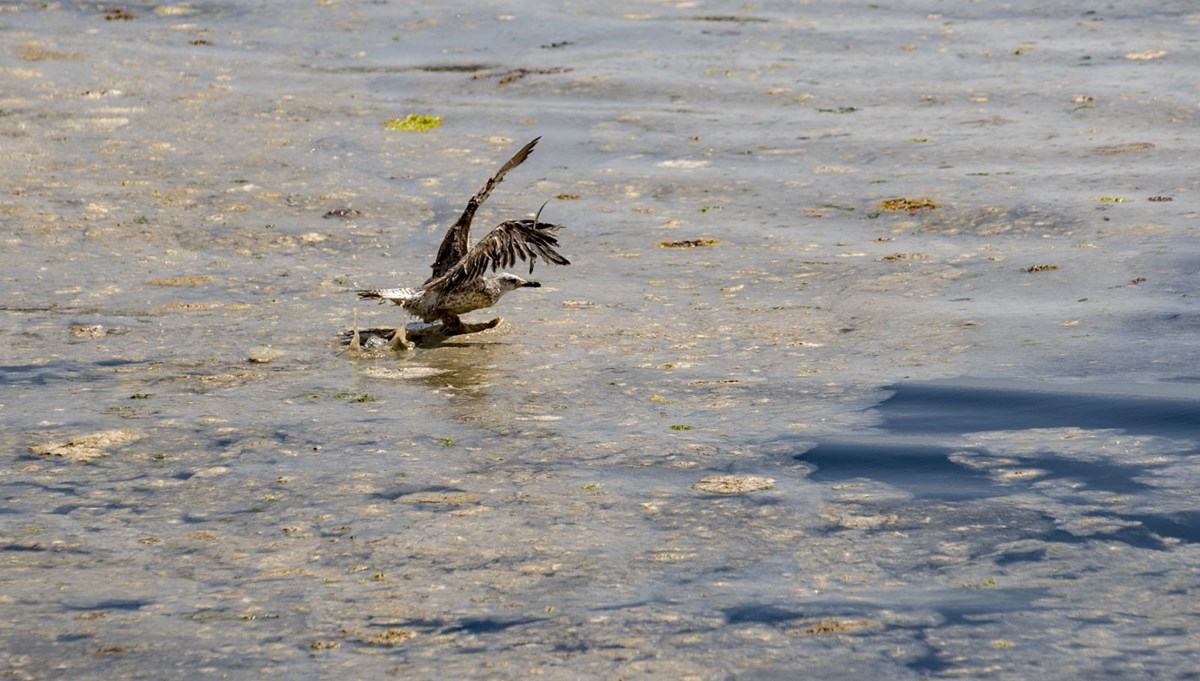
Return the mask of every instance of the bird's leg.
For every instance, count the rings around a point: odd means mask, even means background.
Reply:
[[[443,333],[448,336],[457,335],[468,333],[466,326],[457,315],[446,314],[440,318],[443,328]]]
[[[461,335],[475,333],[496,327],[502,321],[499,317],[488,322],[476,323],[464,323],[456,315],[445,315],[440,320],[443,326],[443,334],[447,336]]]

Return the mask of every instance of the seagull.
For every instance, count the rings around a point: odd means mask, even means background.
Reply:
[[[495,327],[502,321],[498,318],[482,324],[464,324],[458,316],[472,311],[493,306],[508,292],[524,287],[541,287],[540,283],[506,272],[493,276],[484,276],[489,268],[494,271],[514,265],[517,260],[528,261],[530,275],[538,258],[557,265],[570,265],[569,261],[557,252],[558,242],[554,235],[562,226],[538,221],[545,203],[531,219],[509,220],[499,224],[472,246],[470,242],[470,226],[476,211],[509,171],[524,162],[539,141],[539,136],[524,146],[492,176],[468,202],[462,214],[446,233],[432,267],[432,276],[419,287],[357,290],[362,299],[375,299],[382,303],[391,302],[401,306],[410,314],[428,323],[440,322],[445,335],[460,335]]]

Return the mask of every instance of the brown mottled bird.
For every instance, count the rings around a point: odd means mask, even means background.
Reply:
[[[525,161],[541,137],[528,143],[497,171],[471,199],[455,224],[449,228],[432,266],[432,275],[421,287],[358,290],[359,297],[394,303],[426,322],[441,322],[445,335],[457,335],[493,327],[499,323],[499,318],[485,324],[466,325],[459,319],[459,315],[495,305],[505,293],[523,287],[540,287],[539,283],[505,272],[495,276],[484,275],[489,268],[493,271],[514,265],[518,260],[528,261],[530,274],[538,257],[556,265],[569,265],[569,261],[555,250],[559,243],[553,235],[562,226],[539,222],[541,208],[533,219],[510,220],[500,223],[474,245],[470,245],[470,226],[476,211],[507,173]]]

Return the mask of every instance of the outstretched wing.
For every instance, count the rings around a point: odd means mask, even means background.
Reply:
[[[519,260],[528,261],[531,274],[535,262],[539,257],[548,262],[559,265],[570,265],[569,261],[555,250],[559,243],[552,233],[563,228],[558,225],[526,219],[502,222],[471,248],[467,255],[440,277],[426,284],[426,289],[441,288],[454,288],[465,282],[483,276],[489,267],[492,271],[512,266]]]
[[[441,244],[432,268],[432,275],[426,284],[444,275],[468,253],[470,226],[476,211],[494,189],[503,179],[506,173],[524,162],[539,141],[540,137],[534,139],[523,147],[489,179],[479,191],[469,201],[460,217],[448,231]]]

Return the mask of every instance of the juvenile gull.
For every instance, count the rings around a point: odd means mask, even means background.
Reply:
[[[525,161],[541,137],[528,143],[500,168],[468,202],[462,214],[444,237],[432,267],[432,275],[421,287],[358,290],[359,297],[398,304],[410,314],[428,322],[440,322],[445,336],[472,333],[496,326],[501,320],[497,318],[485,323],[464,324],[458,315],[495,305],[505,293],[523,287],[539,287],[540,283],[505,272],[495,276],[485,276],[489,266],[492,271],[512,266],[518,260],[528,261],[530,275],[538,256],[550,263],[567,266],[570,262],[555,250],[559,243],[553,235],[561,226],[539,221],[541,208],[533,219],[509,220],[498,225],[474,245],[470,246],[470,226],[476,211],[507,173]]]

